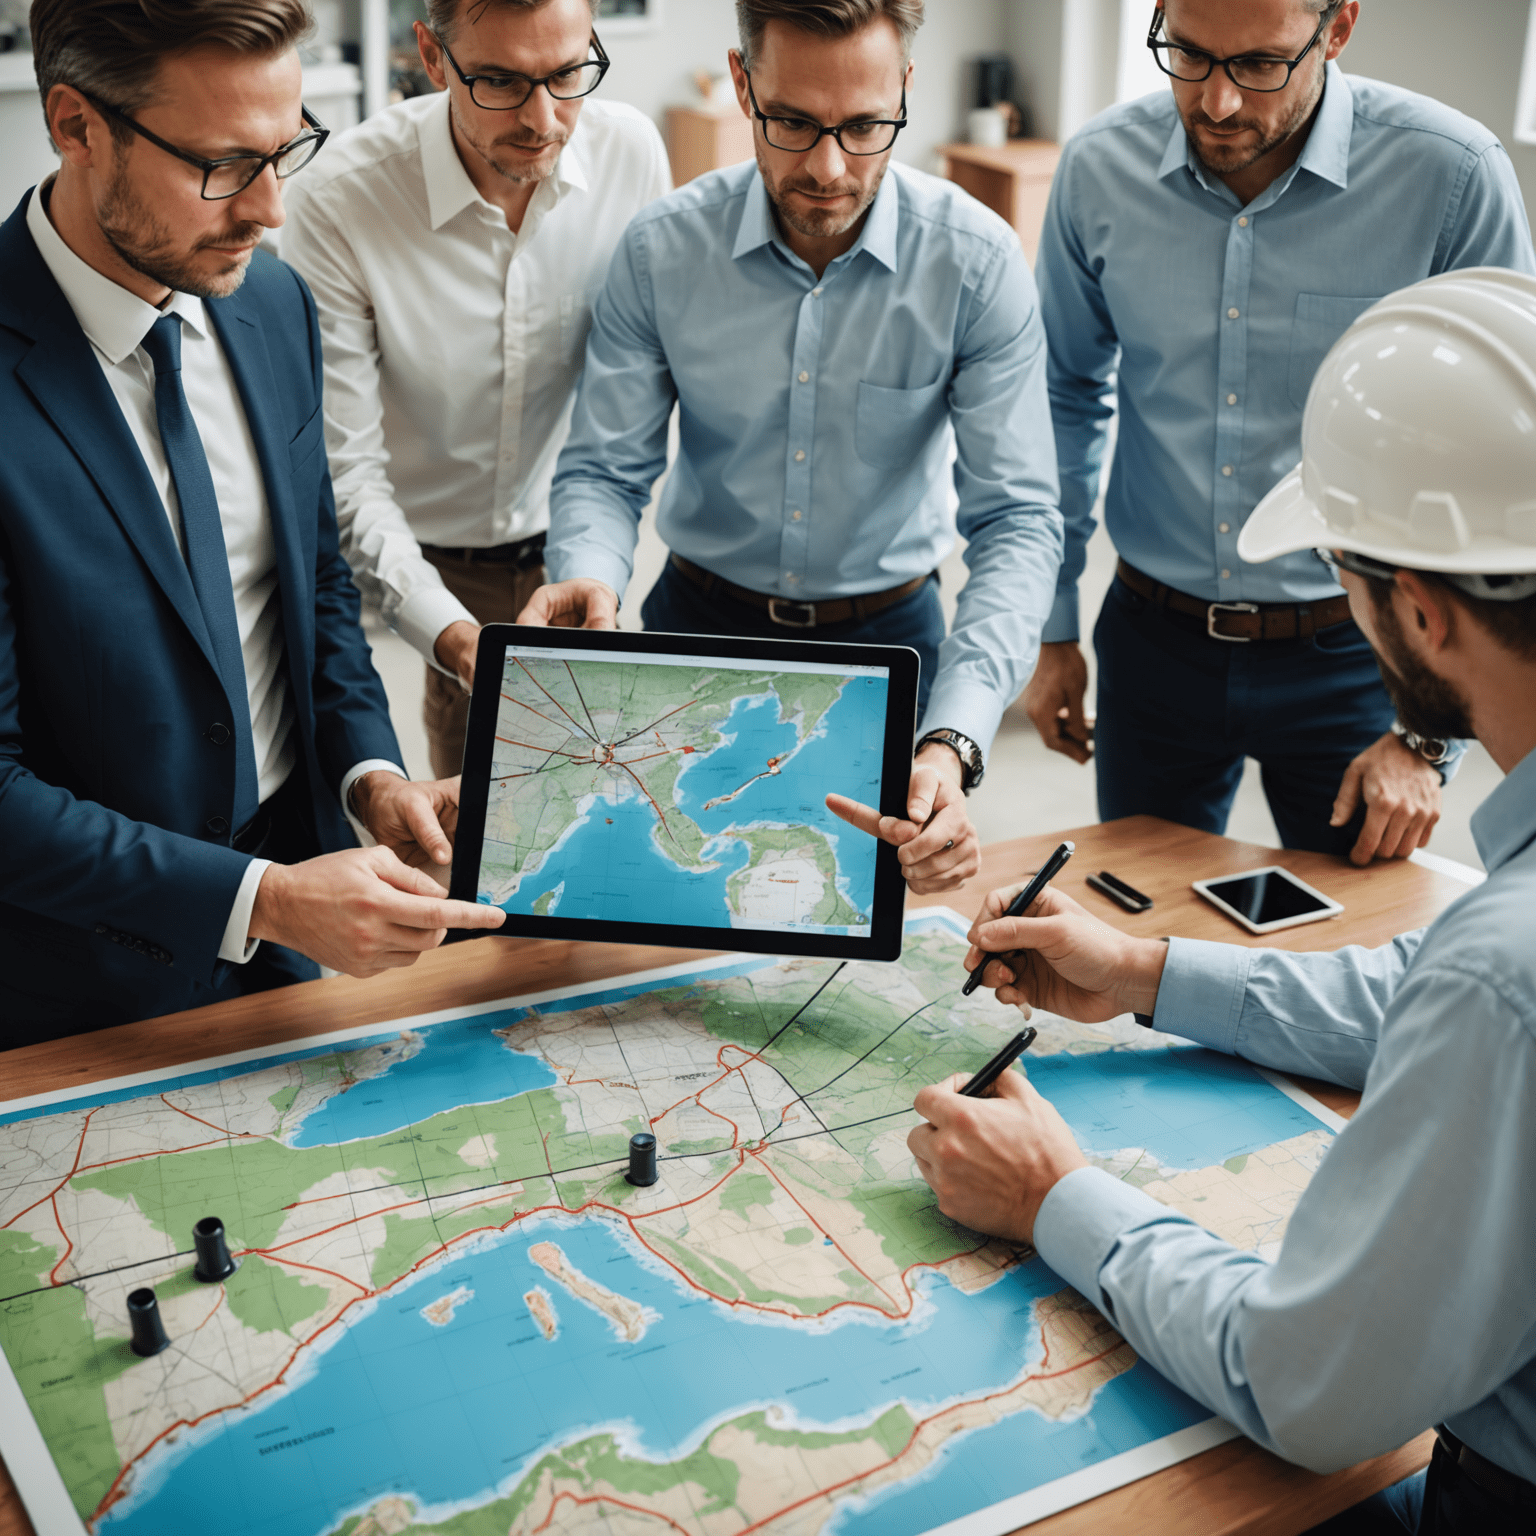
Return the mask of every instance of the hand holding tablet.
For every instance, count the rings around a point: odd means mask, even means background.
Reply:
[[[882,959],[899,955],[904,882],[894,843],[854,835],[828,808],[830,795],[878,823],[905,819],[919,659],[906,648],[517,626],[488,626],[482,630],[465,756],[451,893],[507,912],[503,933]]]

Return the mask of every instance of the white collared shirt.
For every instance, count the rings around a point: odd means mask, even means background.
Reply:
[[[27,207],[28,230],[92,347],[160,495],[179,550],[182,546],[179,501],[159,433],[153,363],[140,344],[162,313],[176,312],[182,323],[182,385],[202,442],[213,482],[229,565],[242,652],[260,801],[265,801],[285,782],[296,760],[293,705],[287,683],[273,528],[263,474],[232,371],[200,298],[177,291],[161,311],[94,269],[71,250],[53,226],[44,206],[52,182],[40,186]],[[256,950],[247,933],[260,879],[270,862],[258,859],[249,864],[236,897],[220,950],[220,959],[243,964]],[[405,776],[394,764],[371,762],[354,766],[342,785],[343,805],[354,781],[363,773],[379,767]]]
[[[446,92],[393,105],[331,142],[313,165],[284,187],[287,215],[280,251],[309,282],[318,303],[324,344],[327,440],[343,548],[365,597],[381,608],[384,619],[430,660],[435,639],[451,622],[476,619],[447,590],[417,543],[484,548],[522,539],[547,529],[549,487],[582,364],[591,308],[619,239],[633,213],[671,188],[665,151],[655,126],[632,106],[589,98],[552,175],[537,186],[517,234],[473,186],[453,141]]]

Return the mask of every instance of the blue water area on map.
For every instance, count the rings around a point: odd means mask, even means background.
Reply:
[[[139,1501],[103,1526],[117,1536],[155,1536],[201,1529],[213,1514],[223,1536],[321,1536],[344,1514],[395,1491],[438,1505],[482,1497],[515,1477],[539,1451],[599,1424],[629,1423],[645,1456],[672,1457],[711,1421],[770,1401],[789,1405],[804,1424],[868,1418],[873,1408],[904,1399],[918,1414],[945,1400],[1002,1387],[1041,1356],[1033,1302],[1061,1289],[1062,1282],[1037,1259],[972,1297],[925,1276],[928,1304],[914,1324],[848,1322],[831,1333],[740,1318],[638,1259],[631,1240],[601,1221],[524,1226],[387,1296],[320,1358],[315,1375],[271,1405],[222,1419],[209,1438],[195,1441],[171,1470],[150,1471]],[[902,1499],[851,1518],[846,1531],[914,1532],[1209,1418],[1209,1413],[1143,1365],[1100,1390],[1087,1414],[1058,1423],[1027,1410],[952,1446],[932,1476],[899,1489]],[[606,1320],[549,1279],[527,1256],[538,1239],[557,1242],[576,1269],[661,1314],[638,1343],[620,1341]],[[554,1299],[560,1332],[548,1343],[532,1322],[521,1296],[536,1284]],[[463,1286],[475,1292],[445,1328],[424,1321],[421,1307]]]
[[[1101,1153],[1143,1147],[1163,1166],[1182,1169],[1205,1168],[1322,1127],[1313,1115],[1266,1082],[1252,1067],[1237,1059],[1193,1045],[1175,1045],[1162,1050],[1107,1050],[1078,1055],[1063,1052],[1026,1060],[1031,1081],[1059,1110],[1086,1151]]]
[[[518,1008],[442,1022],[423,1031],[425,1045],[415,1054],[400,1060],[379,1076],[367,1078],[330,1097],[305,1116],[290,1144],[306,1148],[387,1134],[448,1110],[506,1099],[532,1089],[554,1085],[558,1079],[546,1063],[535,1056],[509,1049],[493,1032],[526,1017],[527,1010]]]
[[[875,843],[827,811],[825,794],[839,793],[877,805],[880,793],[887,686],[885,678],[849,677],[838,700],[819,721],[810,740],[782,763],[777,774],[764,774],[770,759],[790,753],[798,740],[795,722],[779,722],[779,698],[770,693],[739,698],[720,730],[730,741],[689,763],[676,780],[676,806],[710,836],[759,823],[809,825],[832,840],[843,894],[862,913],[869,913],[874,891]],[[717,840],[706,850],[719,867],[701,874],[683,870],[658,848],[667,838],[650,803],[636,791],[616,800],[601,797],[540,866],[526,874],[517,893],[502,904],[509,912],[532,913],[536,900],[565,881],[565,888],[550,915],[696,926],[730,926],[726,882],[749,861],[747,846],[738,840]],[[764,773],[728,803],[706,811],[705,803],[737,789]]]

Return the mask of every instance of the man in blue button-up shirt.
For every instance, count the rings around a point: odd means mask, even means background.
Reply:
[[[1352,856],[1407,856],[1427,839],[1438,812],[1440,775],[1388,732],[1394,716],[1367,646],[1332,583],[1308,553],[1256,568],[1238,557],[1237,540],[1251,509],[1300,458],[1300,419],[1313,373],[1334,340],[1378,297],[1437,272],[1486,264],[1535,271],[1526,215],[1508,156],[1490,131],[1432,100],[1342,73],[1334,62],[1354,27],[1359,4],[1305,0],[1165,0],[1156,34],[1162,64],[1181,73],[1169,92],[1111,109],[1069,142],[1058,171],[1037,268],[1050,347],[1050,382],[1067,536],[1060,582],[1026,705],[1049,746],[1087,761],[1077,595],[1110,417],[1118,396],[1118,440],[1104,515],[1123,566],[1098,620],[1097,779],[1103,818],[1146,812],[1221,832],[1247,756],[1257,758],[1282,842]]]
[[[744,111],[754,112],[758,162],[703,176],[632,221],[597,304],[570,439],[556,469],[546,559],[552,580],[523,617],[611,624],[629,575],[639,519],[666,461],[668,421],[675,401],[680,411],[680,455],[660,501],[658,529],[675,556],[643,609],[648,628],[914,645],[923,660],[922,732],[950,733],[920,746],[904,823],[839,800],[833,807],[867,831],[896,842],[912,890],[951,889],[978,867],[976,839],[963,810],[962,777],[975,778],[1003,711],[1027,679],[1057,579],[1060,527],[1041,328],[1033,282],[1013,230],[952,184],[888,163],[910,76],[906,46],[922,10],[917,0],[844,0],[812,9],[801,0],[749,0],[733,70]],[[969,576],[948,638],[931,575],[953,544],[951,447]]]

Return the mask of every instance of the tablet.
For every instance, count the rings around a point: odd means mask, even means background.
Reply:
[[[1192,889],[1250,932],[1263,934],[1335,916],[1345,910],[1342,904],[1320,892],[1281,866],[1270,866],[1244,873],[1192,882]]]
[[[919,661],[910,648],[490,624],[481,631],[465,751],[451,893],[461,899],[497,905],[509,914],[502,934],[870,959],[898,958],[905,888],[894,848],[837,819],[824,804],[836,792],[902,817],[910,780]]]

